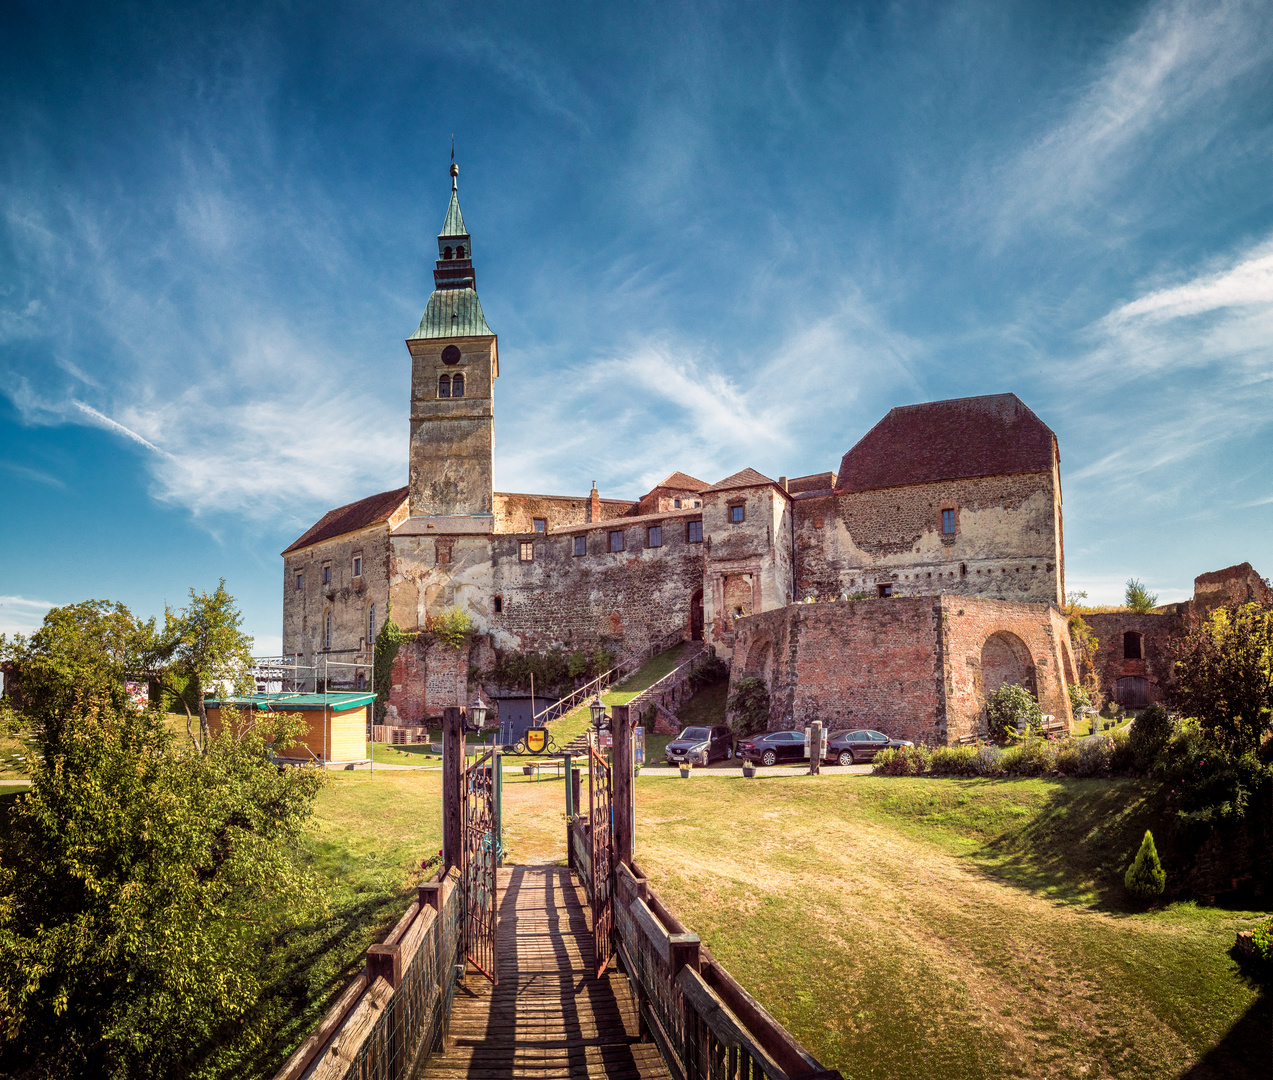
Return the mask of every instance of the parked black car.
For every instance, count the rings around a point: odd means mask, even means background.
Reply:
[[[915,744],[911,741],[892,738],[874,729],[857,729],[833,735],[828,742],[824,760],[842,765],[860,764],[871,761],[880,750],[887,748],[911,747]]]
[[[733,739],[728,727],[721,725],[709,727],[689,726],[675,739],[666,745],[665,758],[669,764],[679,764],[688,760],[693,764],[703,766],[714,760],[731,760],[734,754]]]
[[[737,752],[740,757],[749,760],[756,760],[767,766],[782,761],[808,760],[804,731],[779,731],[740,740],[737,747]]]

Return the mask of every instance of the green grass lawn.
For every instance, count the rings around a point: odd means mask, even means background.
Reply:
[[[1237,929],[1251,925],[1258,913],[1176,904],[1145,911],[1125,901],[1120,878],[1145,826],[1160,814],[1156,787],[1141,781],[1046,779],[986,780],[784,776],[749,780],[708,776],[701,781],[637,784],[637,859],[662,897],[758,999],[824,1062],[850,1079],[900,1077],[1255,1077],[1268,1056],[1269,1002],[1228,955]],[[440,772],[335,773],[321,796],[305,860],[331,883],[328,908],[288,940],[278,999],[289,1004],[272,1065],[299,1039],[409,901],[408,885],[440,843]],[[505,774],[503,814],[509,862],[562,861],[565,853],[564,781]]]

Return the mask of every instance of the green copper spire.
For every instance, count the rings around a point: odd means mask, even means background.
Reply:
[[[452,194],[442,229],[438,236],[438,258],[434,272],[435,286],[419,326],[411,339],[480,336],[493,334],[486,323],[475,289],[475,273],[472,262],[471,239],[466,229],[459,206],[457,180],[459,167],[453,161],[450,167]]]

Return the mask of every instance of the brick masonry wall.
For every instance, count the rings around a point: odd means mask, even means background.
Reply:
[[[422,638],[404,641],[395,660],[386,717],[386,724],[418,724],[439,720],[446,706],[466,706],[468,699],[469,648],[455,649]]]
[[[1101,689],[1108,699],[1116,700],[1116,683],[1122,677],[1140,677],[1147,679],[1150,702],[1165,702],[1166,689],[1172,676],[1176,643],[1187,631],[1186,620],[1174,613],[1139,614],[1124,612],[1083,614],[1083,618],[1100,643],[1094,661]],[[1141,633],[1142,659],[1124,659],[1124,632]]]
[[[736,620],[730,693],[743,676],[765,680],[771,694],[770,729],[799,728],[817,718],[834,731],[863,724],[912,741],[944,745],[983,730],[984,691],[981,668],[983,648],[992,637],[992,653],[1008,634],[1021,655],[1021,677],[1035,685],[1043,711],[1071,720],[1065,684],[1067,665],[1072,666],[1064,617],[1050,606],[944,595],[794,605]]]
[[[879,583],[892,583],[894,595],[927,595],[940,592],[1044,603],[1063,600],[1064,570],[1060,544],[1060,511],[1053,473],[1040,473],[942,482],[864,492],[830,494],[795,500],[796,597],[825,599],[858,592],[875,592]],[[955,509],[956,533],[942,534],[942,509]]]
[[[556,647],[565,649],[590,648],[603,644],[622,654],[645,646],[649,642],[681,627],[689,637],[690,605],[703,580],[703,544],[687,542],[685,518],[672,518],[662,521],[662,547],[647,547],[647,530],[656,520],[629,525],[616,518],[599,527],[565,535],[493,537],[492,543],[494,574],[493,594],[501,597],[502,612],[487,615],[487,624],[499,648],[540,651]],[[626,550],[609,552],[609,532],[623,530]],[[519,546],[525,539],[534,542],[534,561],[520,562]],[[574,556],[575,535],[584,535],[588,554]]]

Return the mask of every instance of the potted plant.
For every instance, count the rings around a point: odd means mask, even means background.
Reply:
[[[753,760],[745,759],[742,764],[743,777],[755,777],[757,772],[757,765]]]
[[[687,760],[681,762],[679,766],[681,778],[688,778],[692,775],[693,763]]]

